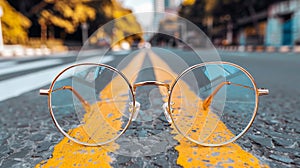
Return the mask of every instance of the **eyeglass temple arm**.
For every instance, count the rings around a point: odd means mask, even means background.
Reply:
[[[239,84],[233,83],[229,81],[224,81],[226,82],[223,82],[217,86],[215,90],[205,99],[202,106],[205,111],[208,107],[209,107],[211,103],[213,98],[224,85],[233,85],[243,87],[249,89],[254,90],[254,88],[247,86]],[[269,90],[264,88],[258,88],[257,91],[259,96],[267,95],[269,94]]]
[[[82,104],[88,107],[91,105],[76,91],[72,86],[63,86],[63,87],[55,89],[56,90],[52,90],[52,92],[54,92],[60,90],[70,90],[79,100]],[[40,89],[40,95],[49,95],[49,90],[47,89]]]

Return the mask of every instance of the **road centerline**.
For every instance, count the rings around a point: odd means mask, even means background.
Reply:
[[[232,143],[224,146],[218,147],[204,147],[191,142],[177,133],[172,124],[173,130],[174,128],[173,132],[178,134],[173,138],[179,141],[179,145],[175,147],[179,154],[177,161],[178,164],[184,167],[194,167],[198,166],[202,167],[217,166],[223,166],[242,167],[246,166],[251,167],[268,167],[268,166],[260,162],[260,160],[250,153],[244,150],[236,143]],[[171,74],[161,73],[155,72],[158,81],[162,81],[167,80],[172,81],[177,74],[174,72],[172,70],[167,63],[166,63],[157,55],[151,51],[149,54],[152,61],[154,67],[162,67]],[[192,97],[196,98],[197,96],[183,83],[183,91],[188,93]],[[223,127],[219,127],[219,123],[217,129],[227,129]]]
[[[86,167],[111,167],[110,163],[111,164],[115,159],[111,157],[109,153],[113,152],[119,148],[117,143],[113,142],[104,147],[89,147],[77,144],[71,141],[66,137],[60,142],[54,147],[53,156],[51,159],[44,161],[40,162],[36,167],[44,167],[63,166],[67,167],[73,165],[82,165]],[[98,135],[103,135],[103,131],[108,131],[106,130],[99,130],[96,123],[99,123],[99,119],[104,116],[109,116],[109,114],[114,113],[106,122],[107,126],[115,119],[120,117],[120,115],[116,115],[115,112],[124,110],[126,106],[120,107],[111,107],[115,105],[108,102],[99,102],[91,105],[91,110],[99,110],[99,106],[101,106],[100,108],[104,114],[100,115],[95,113],[90,114],[86,113],[85,119],[84,119],[87,124],[86,128],[81,126],[71,131],[75,134],[77,133],[92,132],[93,139],[102,138]],[[117,76],[109,83],[105,87],[101,92],[100,99],[106,100],[108,98],[114,99],[114,96],[124,94],[124,92],[128,93],[128,90],[121,89],[126,86],[120,86],[120,80],[124,80],[119,76]],[[141,68],[142,62],[144,59],[144,53],[138,53],[129,64],[120,71],[125,74],[128,79],[136,80],[135,73]],[[116,123],[116,125],[109,125],[115,128],[120,127],[123,123]],[[88,119],[90,115],[95,115]],[[110,111],[105,111],[106,109],[110,109]]]

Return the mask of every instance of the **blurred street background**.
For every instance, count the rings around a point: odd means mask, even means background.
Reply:
[[[0,50],[3,57],[8,56],[41,55],[64,51],[80,49],[81,45],[86,41],[98,48],[113,44],[115,49],[126,49],[138,47],[138,43],[147,41],[154,45],[174,47],[182,47],[181,41],[175,39],[179,38],[192,47],[200,46],[201,40],[193,38],[195,32],[189,30],[185,23],[172,15],[153,15],[146,18],[134,17],[122,20],[112,28],[103,32],[94,33],[98,28],[112,20],[132,13],[141,12],[164,12],[176,14],[190,21],[200,28],[211,40],[215,46],[224,49],[229,49],[243,51],[277,52],[275,51],[288,52],[293,51],[300,52],[299,46],[300,44],[300,23],[299,1],[276,0],[274,1],[263,1],[215,0],[210,1],[200,0],[147,0],[143,2],[135,2],[131,0],[107,0],[99,1],[95,0],[77,1],[61,1],[47,0],[41,1],[37,0],[33,1],[4,1],[0,1],[1,7],[0,13],[2,26],[2,35],[0,39]],[[127,35],[138,30],[149,31],[159,31],[163,34],[136,34],[128,37]],[[173,37],[164,36],[165,33]],[[114,39],[123,39],[117,41]]]
[[[294,0],[172,0],[50,0],[0,0],[0,153],[0,167],[56,167],[65,166],[82,167],[92,158],[80,158],[85,149],[79,149],[74,152],[54,152],[55,147],[59,144],[65,145],[62,134],[55,127],[49,114],[46,96],[41,97],[38,92],[40,88],[48,88],[55,75],[67,66],[80,62],[96,62],[99,58],[99,53],[106,53],[101,62],[115,66],[128,56],[143,53],[147,55],[144,49],[159,48],[167,50],[177,55],[190,65],[200,62],[195,56],[195,52],[202,52],[203,39],[196,38],[196,32],[188,27],[186,22],[182,21],[181,16],[194,24],[204,32],[216,48],[222,61],[228,61],[240,65],[249,71],[255,79],[258,86],[270,89],[270,95],[261,98],[257,116],[250,130],[239,140],[235,143],[240,147],[242,152],[235,155],[227,155],[221,152],[206,153],[201,155],[201,151],[192,154],[174,147],[165,152],[155,156],[135,157],[119,156],[113,153],[97,155],[94,167],[189,167],[193,166],[220,167],[300,167],[300,91],[299,87],[300,79],[300,0]],[[96,31],[102,26],[119,17],[127,18],[113,23],[104,30]],[[146,18],[134,14],[138,12],[156,12],[161,14],[153,14]],[[59,153],[66,154],[66,158],[58,157]],[[164,54],[159,51],[154,51],[157,55]],[[154,70],[148,76],[155,76]],[[143,74],[138,78],[143,81]],[[78,57],[80,50],[84,52]],[[217,161],[214,157],[222,158]],[[251,161],[245,162],[248,157]]]

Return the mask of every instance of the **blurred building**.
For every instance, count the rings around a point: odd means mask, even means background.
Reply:
[[[154,0],[154,4],[153,2],[154,8],[154,12],[156,12],[156,15],[155,13],[153,24],[155,28],[155,30],[158,30],[159,24],[161,21],[161,20],[165,19],[166,15],[162,13],[166,12],[168,13],[172,13],[176,14],[178,10],[178,5],[179,7],[180,1],[178,0]]]
[[[265,45],[273,45],[277,46],[282,45],[292,45],[297,43],[300,44],[300,1],[298,0],[295,0],[291,1],[287,1],[272,5],[269,9],[268,14],[268,19],[266,29]]]
[[[154,8],[155,12],[164,12],[165,10],[165,2],[164,1],[166,0],[154,0]]]
[[[178,9],[178,5],[179,6],[181,2],[177,0],[165,0],[165,11],[169,13],[177,13]]]
[[[170,46],[174,47],[178,45],[178,38],[183,38],[185,34],[186,30],[186,26],[183,22],[179,20],[178,15],[177,17],[178,8],[181,2],[180,0],[154,0],[154,6],[155,12],[157,12],[154,18],[154,22],[153,24],[155,28],[155,30],[159,32],[153,35],[150,40],[153,46],[154,45]]]
[[[152,28],[152,31],[156,32],[157,31],[158,31],[160,20],[162,20],[164,16],[163,12],[165,12],[165,3],[164,1],[166,0],[154,0],[154,4],[153,2],[154,8],[154,16]]]
[[[273,4],[266,10],[256,14],[255,16],[238,20],[237,40],[239,45],[263,45],[272,46],[291,45],[300,44],[300,0],[292,0],[290,1],[285,1]],[[254,27],[252,23],[254,18],[257,22],[258,27]],[[230,32],[230,28],[227,28],[227,32]]]

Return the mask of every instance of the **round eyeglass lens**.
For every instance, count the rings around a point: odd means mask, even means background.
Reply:
[[[51,87],[50,92],[50,96],[51,114],[56,125],[62,133],[70,139],[78,143],[85,145],[93,146],[105,144],[119,137],[125,130],[128,125],[133,113],[132,103],[133,101],[133,96],[131,88],[128,82],[119,72],[108,66],[101,66],[97,64],[82,64],[67,68],[56,78]]]
[[[171,108],[171,114],[175,126],[180,133],[190,140],[199,144],[207,146],[220,146],[234,141],[247,131],[253,121],[256,114],[258,97],[256,90],[256,86],[253,79],[247,71],[240,67],[234,64],[224,62],[220,63],[212,63],[200,64],[189,69],[182,73],[182,74],[173,85],[169,100],[169,105]]]

